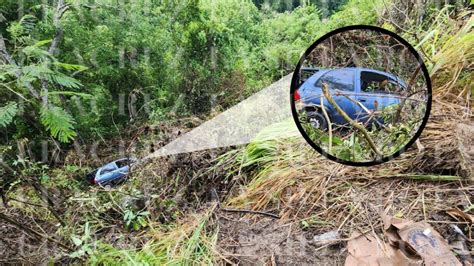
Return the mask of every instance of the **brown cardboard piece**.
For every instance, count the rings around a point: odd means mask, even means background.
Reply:
[[[446,240],[426,222],[414,222],[387,216],[383,217],[384,223],[385,235],[389,241],[389,244],[371,235],[353,234],[347,246],[349,254],[344,264],[348,266],[359,265],[454,265],[452,266],[462,265],[452,252]]]
[[[395,247],[379,239],[379,242],[373,235],[362,235],[357,233],[352,235],[351,240],[349,241],[347,246],[349,254],[346,259],[345,264],[347,266],[363,265],[376,266],[383,265],[391,266],[402,265],[400,266],[409,265],[421,265],[421,261],[410,260],[399,250]]]

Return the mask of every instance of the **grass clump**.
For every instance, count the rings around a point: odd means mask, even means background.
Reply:
[[[203,212],[175,224],[165,226],[161,225],[154,227],[154,225],[150,225],[150,230],[142,237],[150,239],[139,249],[119,249],[108,244],[99,244],[90,257],[88,262],[95,265],[99,264],[112,265],[211,265],[216,263],[216,246],[218,229],[212,229],[212,214],[215,209],[216,205],[213,205]]]

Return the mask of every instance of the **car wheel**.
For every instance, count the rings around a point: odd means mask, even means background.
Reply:
[[[313,128],[323,130],[321,131],[326,131],[328,128],[328,124],[324,115],[319,111],[309,111],[311,112],[307,112],[307,115],[308,121],[311,125]]]

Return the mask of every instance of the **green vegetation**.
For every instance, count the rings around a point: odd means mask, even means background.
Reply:
[[[467,70],[473,54],[472,19],[468,13],[449,7],[438,10],[426,5],[425,23],[420,26],[416,20],[401,22],[386,14],[394,11],[382,1],[357,0],[335,1],[325,6],[325,1],[293,1],[291,6],[280,0],[266,6],[266,1],[210,0],[168,1],[90,1],[86,0],[24,1],[3,0],[0,9],[0,202],[1,263],[43,263],[65,263],[107,265],[150,265],[161,264],[182,265],[230,263],[229,258],[219,247],[220,224],[218,214],[222,205],[265,211],[271,208],[286,221],[295,218],[306,231],[321,226],[328,231],[345,224],[344,217],[355,212],[357,205],[340,203],[344,196],[351,195],[353,184],[345,180],[332,184],[328,180],[339,177],[360,178],[406,177],[420,182],[424,180],[450,181],[458,179],[454,173],[406,173],[415,156],[390,164],[386,169],[338,171],[337,165],[326,162],[295,135],[293,122],[289,120],[267,128],[249,145],[232,149],[223,154],[212,151],[154,161],[135,171],[124,184],[108,189],[86,184],[85,175],[102,163],[129,153],[145,154],[241,100],[292,71],[302,52],[320,36],[338,27],[355,24],[380,25],[398,31],[426,55],[438,100],[453,107],[442,111],[449,121],[463,109],[452,98],[469,101],[472,73]],[[358,142],[357,137],[341,140],[333,136],[333,144]],[[29,244],[18,248],[17,239],[26,239]],[[135,151],[127,148],[134,142],[140,143]],[[336,220],[330,217],[329,212],[339,212]],[[446,21],[460,21],[460,28]],[[422,167],[437,169],[424,161]],[[435,128],[428,134],[439,136]]]
[[[322,93],[309,96],[297,103],[300,122],[308,135],[318,147],[328,154],[347,162],[369,162],[387,158],[402,149],[412,138],[419,129],[426,114],[428,99],[428,82],[423,75],[415,56],[409,49],[395,38],[377,31],[360,29],[343,32],[333,35],[316,46],[304,60],[304,66],[336,70],[347,66],[379,70],[394,75],[407,85],[405,89],[381,76],[361,73],[360,78],[360,91],[355,95],[347,92],[348,88],[343,87],[330,80],[331,71],[320,78]],[[311,105],[311,97],[320,99],[320,103],[324,103],[325,109],[321,108],[319,103]],[[358,95],[367,97],[364,102],[358,101]],[[391,105],[383,104],[387,101],[391,101]],[[358,89],[352,84],[351,90]],[[338,117],[342,117],[343,122],[338,121]]]
[[[161,4],[129,2],[114,6],[113,1],[104,1],[91,5],[88,1],[71,3],[58,1],[61,6],[35,4],[27,1],[20,6],[16,1],[6,1],[1,11],[5,18],[1,33],[4,40],[0,48],[6,56],[1,67],[2,109],[12,110],[11,102],[21,101],[24,112],[7,112],[19,115],[16,123],[8,123],[8,131],[1,133],[5,143],[26,138],[31,141],[53,137],[50,141],[70,142],[74,139],[84,145],[92,139],[113,136],[131,121],[158,121],[166,119],[171,112],[183,116],[191,114],[204,115],[211,111],[229,107],[250,94],[293,70],[301,52],[318,37],[329,30],[348,23],[375,23],[375,13],[370,10],[377,5],[364,0],[353,0],[322,24],[318,7],[310,4],[293,8],[292,12],[261,11],[250,1],[190,1],[179,4],[168,2]],[[354,7],[368,5],[367,10],[354,11]],[[1,124],[4,128],[8,119],[7,115]],[[79,133],[80,139],[74,138]]]
[[[472,112],[467,110],[472,102],[472,76],[471,65],[467,59],[474,57],[474,34],[472,30],[474,20],[471,12],[461,11],[457,16],[452,6],[443,8],[424,21],[421,25],[415,26],[416,22],[405,23],[406,31],[400,30],[399,34],[411,41],[425,56],[433,86],[434,103],[430,121],[421,139],[430,146],[419,146],[409,149],[402,158],[384,164],[380,167],[362,168],[344,167],[341,184],[328,185],[323,182],[334,177],[333,169],[340,169],[335,163],[328,162],[313,154],[310,147],[302,146],[302,141],[292,140],[282,141],[271,146],[272,153],[257,153],[258,159],[246,164],[251,170],[252,178],[245,191],[230,201],[232,205],[251,208],[255,210],[271,209],[280,204],[287,206],[279,208],[282,217],[293,217],[300,214],[303,219],[308,219],[325,193],[334,193],[334,191],[327,192],[323,189],[340,189],[336,186],[350,186],[349,179],[368,178],[370,183],[379,178],[401,178],[420,181],[457,181],[462,180],[460,169],[461,162],[451,157],[459,152],[454,144],[456,136],[446,134],[446,130],[453,131],[457,124],[472,121]],[[340,158],[356,161],[368,159],[364,157],[370,150],[362,139],[353,132],[344,138],[332,136],[332,154]],[[392,142],[402,137],[402,144],[410,134],[411,128],[406,128],[406,124],[389,127],[387,133],[368,128],[368,132],[377,143],[385,138]],[[327,151],[330,141],[327,133],[312,127],[307,123],[306,114],[302,112],[300,119],[311,139],[321,144],[323,149]],[[243,150],[244,154],[252,152],[255,145],[265,147],[265,143],[251,143]],[[383,146],[387,153],[393,153],[400,146]],[[385,22],[384,27],[394,29],[394,24],[388,24],[389,18],[381,17]],[[286,130],[282,129],[273,131],[274,136]],[[455,19],[462,20],[462,25],[454,23]],[[296,188],[298,192],[284,193]],[[419,32],[419,37],[415,38],[413,32]],[[433,154],[421,160],[426,153]],[[433,47],[428,40],[437,42]],[[241,165],[241,161],[237,160],[235,166]],[[309,202],[306,206],[299,201]],[[448,54],[453,60],[446,60]],[[455,173],[458,175],[448,175],[444,173]],[[336,193],[337,199],[343,195]],[[437,9],[428,9],[432,12]],[[334,211],[328,208],[328,212]],[[431,51],[429,55],[426,51]]]

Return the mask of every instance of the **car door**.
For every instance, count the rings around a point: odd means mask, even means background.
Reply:
[[[356,70],[352,68],[342,68],[340,69],[330,70],[319,79],[316,84],[316,87],[322,87],[322,83],[326,83],[328,85],[332,97],[335,101],[338,106],[350,117],[354,120],[355,114],[355,84],[355,76]],[[324,105],[329,109],[330,115],[333,123],[342,124],[346,124],[347,121],[337,112],[335,108],[325,101]]]

